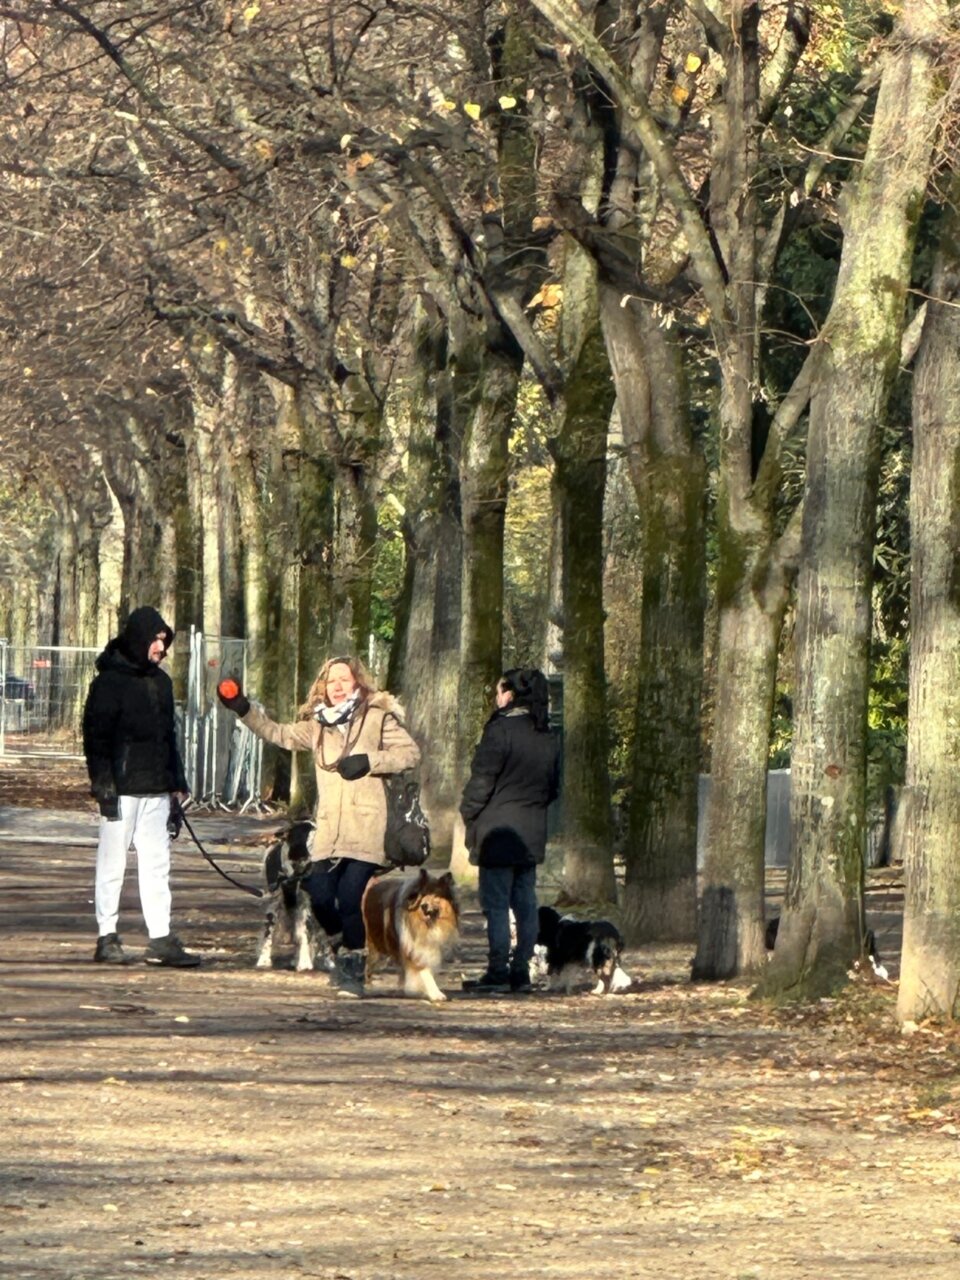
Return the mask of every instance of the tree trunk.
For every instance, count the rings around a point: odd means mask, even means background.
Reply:
[[[711,753],[710,786],[704,841],[708,852],[704,867],[697,949],[691,975],[698,980],[722,980],[766,964],[764,929],[766,786],[769,753],[767,731],[772,713],[779,640],[787,592],[785,580],[781,574],[764,593],[742,588],[735,600],[724,602],[720,608],[717,671],[716,732]]]
[[[78,644],[78,592],[77,587],[78,535],[76,519],[66,495],[62,494],[60,537],[57,553],[57,598],[55,608],[56,623],[53,643],[57,645],[73,646]]]
[[[331,494],[333,510],[316,512],[323,528],[332,515],[332,543],[328,568],[333,651],[367,657],[371,630],[371,610],[378,524],[377,512],[385,434],[383,410],[363,375],[350,375],[336,391],[330,389],[326,381],[310,387],[310,452],[315,464],[324,456],[335,486]],[[305,552],[309,556],[309,543],[303,543]]]
[[[705,463],[690,431],[681,350],[639,301],[621,307],[619,292],[603,290],[604,329],[616,381],[619,412],[641,525],[641,617],[627,838],[625,847],[624,928],[632,941],[690,940],[696,933],[697,816],[700,745],[700,697],[703,657]]]
[[[596,286],[593,278],[580,280],[581,297],[574,289],[571,270],[564,275],[570,289],[565,304],[578,318],[576,342],[569,335],[569,316],[565,318],[568,349],[564,401],[558,433],[553,445],[555,501],[560,515],[563,649],[563,810],[564,890],[574,900],[590,903],[615,902],[618,896],[614,872],[604,653],[603,566],[603,508],[606,479],[606,445],[613,390],[596,307]]]
[[[97,625],[94,643],[100,649],[118,632],[122,606],[124,547],[125,540],[122,508],[104,470],[102,474],[103,488],[110,506],[110,520],[106,521],[99,540],[98,561]]]
[[[502,670],[503,541],[508,481],[508,443],[514,415],[522,358],[503,334],[504,349],[497,350],[492,343],[484,347],[476,372],[477,384],[467,390],[474,403],[466,423],[460,474],[461,515],[463,532],[462,561],[459,769],[461,783],[465,778],[471,755],[493,706],[496,682]]]
[[[201,628],[206,636],[219,636],[222,630],[221,575],[220,549],[221,545],[220,496],[221,487],[219,473],[221,462],[215,422],[205,413],[197,422],[193,438],[196,451],[199,508],[201,523],[201,551],[202,597]]]
[[[77,644],[86,647],[95,646],[97,637],[97,617],[99,606],[99,591],[98,587],[100,544],[103,528],[102,518],[96,518],[101,514],[86,507],[80,510],[78,518],[78,560],[76,568],[77,584]]]
[[[185,443],[182,467],[178,470],[173,482],[176,487],[174,499],[174,533],[176,549],[175,614],[179,628],[186,630],[201,623],[202,578],[201,573],[201,516],[196,454],[190,438],[192,431],[191,427],[184,430]]]
[[[913,453],[910,506],[912,582],[907,778],[899,852],[904,864],[905,890],[902,957],[897,1012],[900,1020],[960,1019],[960,859],[960,793],[955,769],[960,752],[960,683],[957,679],[957,656],[960,651],[960,604],[956,590],[960,572],[960,353],[960,257],[955,206],[949,206],[913,383]]]
[[[231,467],[238,508],[239,527],[242,545],[242,582],[243,626],[240,632],[246,639],[246,679],[248,688],[262,690],[265,686],[265,654],[267,641],[268,573],[264,528],[267,514],[263,509],[257,484],[256,465],[252,444],[236,439],[231,449]]]
[[[430,820],[432,842],[439,857],[451,852],[460,794],[459,761],[459,684],[462,547],[459,495],[459,457],[461,434],[453,429],[453,403],[446,324],[438,313],[424,314],[414,342],[404,415],[409,424],[403,527],[406,557],[403,599],[391,654],[388,687],[403,700],[407,713],[407,727],[424,749],[420,772],[423,801]]]
[[[820,338],[823,365],[811,399],[796,628],[797,674],[791,777],[792,862],[776,950],[762,985],[763,992],[807,998],[826,994],[844,984],[849,964],[863,949],[863,857],[865,838],[866,721],[871,629],[872,560],[879,461],[879,426],[897,364],[917,219],[929,170],[935,90],[931,73],[943,7],[928,0],[909,0],[884,70],[864,164],[844,195],[844,245],[833,304]]]

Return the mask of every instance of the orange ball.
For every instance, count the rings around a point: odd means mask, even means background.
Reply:
[[[240,688],[237,682],[231,678],[226,678],[219,683],[218,690],[223,697],[228,699],[232,699],[238,696]]]

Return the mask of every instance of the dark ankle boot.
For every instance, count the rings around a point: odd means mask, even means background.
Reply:
[[[478,979],[465,979],[462,983],[462,989],[467,991],[488,992],[498,992],[505,993],[511,990],[509,969],[493,970],[488,968]]]
[[[337,994],[345,997],[358,998],[363,996],[365,988],[366,954],[363,950],[346,951],[341,949],[336,956],[332,980],[337,989]]]

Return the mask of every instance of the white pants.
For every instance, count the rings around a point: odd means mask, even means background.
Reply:
[[[116,932],[128,851],[132,843],[136,852],[140,903],[149,938],[165,937],[170,931],[171,895],[169,882],[170,864],[170,842],[167,826],[170,809],[169,794],[153,796],[120,796],[120,820],[110,822],[101,816],[96,866],[95,909],[100,936]]]

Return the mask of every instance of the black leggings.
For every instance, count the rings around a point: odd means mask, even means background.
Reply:
[[[361,900],[367,883],[379,869],[376,864],[345,857],[317,861],[302,883],[310,897],[315,915],[328,936],[342,935],[342,946],[348,950],[361,950],[365,944],[365,932],[361,912]]]

